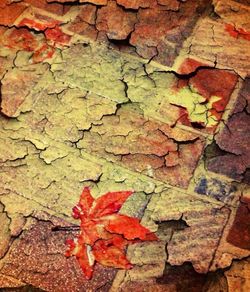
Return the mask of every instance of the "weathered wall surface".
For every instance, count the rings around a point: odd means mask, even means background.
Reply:
[[[139,0],[66,0],[1,0],[0,5],[0,63],[1,95],[0,136],[0,271],[0,287],[4,291],[13,288],[17,291],[84,291],[243,291],[250,291],[250,187],[250,105],[250,10],[249,1]],[[127,256],[134,266],[133,270],[123,271],[97,265],[92,281],[85,280],[75,258],[65,258],[65,239],[74,235],[75,231],[52,231],[55,226],[66,227],[76,223],[71,216],[71,209],[77,202],[83,186],[90,186],[95,198],[108,191],[134,190],[134,195],[126,201],[121,213],[141,218],[141,223],[155,233],[161,241],[137,243],[128,247]]]

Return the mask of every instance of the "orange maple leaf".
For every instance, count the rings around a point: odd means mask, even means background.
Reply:
[[[134,192],[130,191],[109,192],[100,197],[95,200],[91,195],[89,187],[85,187],[80,197],[79,203],[73,209],[73,218],[81,220],[80,229],[80,234],[73,240],[68,240],[67,243],[69,247],[65,256],[75,256],[77,259],[87,279],[91,279],[94,269],[95,261],[103,265],[116,268],[131,269],[132,265],[125,256],[125,249],[127,245],[140,241],[153,240],[158,240],[157,236],[141,225],[138,219],[117,213],[120,209],[125,201]]]

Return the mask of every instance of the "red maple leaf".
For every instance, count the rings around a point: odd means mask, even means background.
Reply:
[[[133,267],[126,257],[125,250],[127,245],[140,241],[153,240],[158,240],[157,236],[141,225],[138,219],[117,213],[120,209],[125,201],[133,192],[129,191],[109,192],[100,197],[95,200],[91,195],[89,187],[85,187],[80,197],[79,203],[73,209],[73,218],[81,220],[80,229],[80,234],[73,240],[68,240],[67,243],[69,247],[65,256],[70,256],[74,255],[77,259],[87,279],[91,279],[93,272],[95,262],[99,262],[101,265],[117,268],[129,269]]]

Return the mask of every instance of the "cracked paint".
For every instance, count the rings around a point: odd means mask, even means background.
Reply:
[[[0,232],[0,289],[20,291],[32,290],[45,291],[160,291],[249,291],[249,269],[249,101],[249,1],[217,0],[210,1],[128,0],[5,0],[0,3],[0,217],[2,225]],[[134,190],[116,215],[132,219],[156,234],[159,240],[133,243],[123,250],[133,268],[127,271],[96,265],[92,280],[86,280],[76,259],[64,257],[66,249],[65,238],[73,239],[79,231],[78,223],[71,217],[71,210],[78,200],[78,195],[84,187],[90,187],[94,202],[100,202],[100,194],[111,192],[116,194],[121,190]],[[117,234],[127,234],[132,225],[122,226],[112,226]]]
[[[192,171],[196,164],[203,147],[202,137],[183,132],[184,131],[171,129],[170,125],[157,123],[146,119],[141,114],[137,107],[127,105],[119,109],[116,116],[103,117],[101,125],[93,126],[77,144],[79,149],[90,149],[89,145],[93,145],[91,149],[91,154],[95,153],[100,156],[112,161],[116,161],[129,168],[160,180],[185,187],[192,174]],[[194,159],[192,162],[186,157],[192,153]],[[185,161],[184,165],[180,164],[180,160]],[[96,145],[92,144],[96,141]]]

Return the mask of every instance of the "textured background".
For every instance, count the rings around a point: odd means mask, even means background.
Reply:
[[[0,139],[0,282],[2,291],[112,291],[217,292],[250,291],[250,106],[250,1],[160,0],[92,0],[84,1],[66,0],[0,0],[0,63],[1,95]],[[75,222],[71,216],[71,209],[77,202],[83,186],[90,186],[95,198],[108,191],[135,190],[134,195],[128,199],[121,212],[142,219],[141,223],[155,232],[161,240],[157,242],[143,242],[128,247],[127,256],[134,265],[133,270],[125,271],[97,266],[92,281],[85,280],[76,260],[65,258],[65,239],[73,235],[73,231],[52,231],[52,226],[68,226]]]

